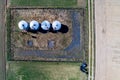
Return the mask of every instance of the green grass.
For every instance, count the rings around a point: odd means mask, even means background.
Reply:
[[[39,6],[48,7],[46,6],[51,7],[72,7],[77,6],[77,0],[11,0],[11,2],[10,2],[12,6]]]
[[[11,27],[10,29],[11,25],[11,23],[10,25],[11,21],[10,18],[11,20],[10,16],[11,18],[10,13],[10,9],[7,9],[7,15],[6,20],[7,20],[6,24],[7,28],[7,59],[10,60],[12,56],[11,55]]]
[[[87,77],[86,74],[82,73],[79,68],[80,64],[81,63],[77,63],[63,62],[8,62],[7,71],[7,80],[20,80],[21,77],[21,80],[86,80]]]

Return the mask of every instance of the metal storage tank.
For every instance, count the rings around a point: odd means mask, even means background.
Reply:
[[[49,30],[50,28],[50,22],[46,20],[44,20],[41,24],[41,28],[44,30]]]
[[[52,24],[52,26],[53,30],[57,31],[61,29],[61,23],[58,21],[54,21]]]
[[[19,29],[22,30],[28,30],[29,27],[27,22],[23,20],[21,20],[18,24]]]
[[[33,30],[38,30],[39,28],[39,22],[38,22],[34,20],[30,22],[30,29]]]

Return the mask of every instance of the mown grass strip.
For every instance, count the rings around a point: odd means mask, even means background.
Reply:
[[[75,62],[77,63],[63,62],[34,62],[28,61],[30,62],[26,62],[20,61],[22,62],[17,62],[13,61],[15,62],[8,62],[8,67],[7,72],[8,72],[7,76],[7,80],[20,80],[21,77],[22,79],[23,80],[86,80],[87,78],[86,74],[82,73],[80,70],[80,63]]]
[[[43,7],[41,6],[46,7],[44,6],[49,7],[49,6],[52,7],[50,6],[57,7],[72,7],[77,6],[77,0],[11,0],[11,6],[39,6]]]
[[[11,20],[9,19],[11,19],[10,15],[11,17],[10,13],[10,9],[7,9],[7,15],[6,20],[7,20],[6,24],[7,30],[7,60],[10,60],[11,58],[11,27],[10,29],[11,25]]]

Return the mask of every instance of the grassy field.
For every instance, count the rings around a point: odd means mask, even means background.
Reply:
[[[5,38],[5,28],[6,30],[5,25],[5,13],[4,15],[5,11],[4,13],[5,9],[4,10],[5,1],[4,0],[0,0],[0,80],[5,80],[5,43],[6,45]]]
[[[10,30],[11,23],[10,25],[11,21],[10,18],[11,20],[10,16],[11,18],[10,13],[10,9],[7,9],[6,16],[6,20],[7,20],[6,24],[7,30],[7,60],[10,60],[12,56],[11,55],[11,28]]]
[[[7,80],[86,80],[86,74],[82,73],[79,68],[80,64],[81,63],[72,63],[66,62],[68,63],[64,62],[58,62],[60,63],[56,62],[8,62],[7,69]]]
[[[61,6],[68,7],[73,7],[77,5],[77,0],[10,0],[10,4],[13,6],[47,6],[45,7],[49,6],[48,7],[52,6],[56,7],[57,5],[57,7]]]

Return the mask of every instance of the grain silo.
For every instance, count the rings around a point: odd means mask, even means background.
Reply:
[[[52,24],[52,26],[53,30],[57,31],[61,29],[61,23],[58,21],[54,21]]]
[[[39,28],[39,22],[38,22],[34,20],[30,22],[30,29],[33,30],[38,30]]]
[[[27,22],[23,20],[21,20],[18,24],[19,29],[22,30],[28,30],[29,27]]]
[[[44,30],[49,30],[50,28],[50,22],[46,20],[44,20],[41,24],[41,28]]]

